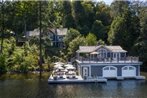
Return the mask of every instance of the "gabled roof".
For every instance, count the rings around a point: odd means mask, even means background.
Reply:
[[[104,46],[107,48],[112,52],[127,52],[127,51],[122,49],[122,47],[118,46]]]
[[[79,50],[76,51],[82,53],[87,53],[91,52],[95,50],[97,46],[79,46]]]
[[[55,29],[54,28],[50,28],[52,29],[49,29],[46,31],[47,33],[52,32],[53,34],[60,35],[61,36],[62,35],[66,35],[67,34],[67,30],[69,29],[65,28],[57,28],[57,34],[55,33]],[[27,37],[34,36],[39,36],[40,32],[38,28],[36,29],[35,29],[32,31],[27,31],[26,34]],[[44,31],[44,33],[45,33],[45,32]]]
[[[57,34],[56,33],[55,29],[53,28],[52,28],[48,30],[57,35],[58,35],[66,35],[67,34],[67,30],[69,29],[65,28],[57,28]]]
[[[95,51],[103,47],[104,48],[105,48],[111,52],[126,52],[128,51],[124,50],[119,46],[104,46],[100,45],[98,46],[79,46],[79,50],[77,50],[77,52],[82,53],[90,53]]]

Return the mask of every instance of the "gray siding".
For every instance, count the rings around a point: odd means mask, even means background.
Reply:
[[[104,66],[91,66],[91,76],[102,76],[102,70]]]
[[[99,66],[92,66],[91,64],[91,76],[102,76],[103,71],[102,73],[103,69],[103,67],[109,66],[110,65],[101,66],[97,65]],[[122,67],[127,66],[129,65],[114,65],[117,69],[117,74],[118,76],[122,76]],[[140,70],[138,65],[130,65],[133,66],[136,68],[136,74],[138,77],[139,73],[139,69]],[[112,64],[111,66],[113,66]]]

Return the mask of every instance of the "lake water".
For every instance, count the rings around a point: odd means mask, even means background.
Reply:
[[[100,83],[80,84],[48,84],[47,80],[49,75],[49,73],[44,73],[42,77],[40,79],[39,74],[15,74],[7,74],[0,77],[0,98],[147,98],[147,81],[145,80],[141,81],[135,80],[127,80],[121,81],[111,80],[106,83]],[[147,73],[143,73],[143,74],[147,76]]]

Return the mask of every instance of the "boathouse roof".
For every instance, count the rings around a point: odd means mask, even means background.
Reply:
[[[82,53],[90,53],[95,51],[101,48],[104,48],[111,52],[128,52],[125,50],[121,48],[123,47],[119,46],[106,46],[100,45],[98,46],[79,46],[79,50],[77,50],[77,52]]]

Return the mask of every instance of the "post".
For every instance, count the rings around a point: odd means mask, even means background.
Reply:
[[[126,52],[124,58],[124,60],[125,58],[124,63],[126,63]]]
[[[3,4],[3,0],[2,0],[2,4],[1,9],[2,15],[1,13],[2,17],[2,28],[1,41],[1,50],[0,50],[2,55],[3,51],[3,46],[4,34],[4,17]]]
[[[40,75],[41,77],[42,65],[42,38],[41,40],[42,35],[41,30],[42,30],[42,26],[41,19],[42,21],[41,12],[41,2],[43,1],[39,1],[39,21],[40,25],[39,23],[39,29],[40,33],[39,36],[40,42],[39,46],[40,50],[39,48],[40,52],[39,59],[39,65],[40,69],[39,72],[40,70]]]

